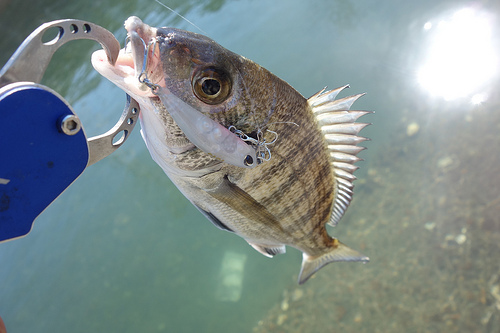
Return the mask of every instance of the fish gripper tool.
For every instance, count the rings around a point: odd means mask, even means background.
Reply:
[[[125,107],[116,125],[104,134],[87,139],[80,120],[66,100],[52,89],[39,84],[54,54],[59,47],[72,40],[87,39],[99,42],[106,52],[109,62],[114,65],[118,56],[120,45],[111,32],[95,24],[81,20],[65,19],[43,24],[28,36],[0,71],[0,242],[26,235],[31,229],[34,221],[41,213],[51,203],[82,174],[85,168],[108,156],[123,144],[136,124],[139,113],[139,104],[127,95]],[[49,31],[58,31],[56,38],[44,43],[44,35]]]

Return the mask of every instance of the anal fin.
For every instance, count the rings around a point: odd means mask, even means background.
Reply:
[[[364,263],[369,262],[369,258],[365,256],[357,251],[350,248],[338,241],[336,241],[338,246],[327,252],[319,256],[313,257],[303,253],[303,258],[301,270],[299,274],[298,283],[301,284],[305,283],[314,273],[324,266],[332,262],[345,261],[359,261]]]
[[[275,255],[278,254],[283,254],[287,251],[285,245],[277,246],[266,246],[254,243],[248,242],[253,248],[265,256],[271,258]]]

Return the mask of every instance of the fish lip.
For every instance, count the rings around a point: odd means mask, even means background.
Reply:
[[[149,89],[144,89],[138,80],[135,75],[135,69],[132,57],[129,53],[128,55],[123,49],[120,52],[116,62],[114,66],[108,63],[105,51],[101,50],[95,51],[92,55],[91,62],[95,70],[107,79],[116,85],[134,98],[137,99],[145,97],[155,97]]]

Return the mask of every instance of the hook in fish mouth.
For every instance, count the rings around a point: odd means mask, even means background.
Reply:
[[[158,40],[156,34],[156,29],[152,28],[148,25],[143,23],[138,17],[130,17],[125,23],[125,27],[127,31],[127,37],[125,49],[125,54],[132,54],[133,65],[136,79],[137,79],[141,90],[145,90],[150,87],[152,93],[156,95],[156,92],[160,86],[157,81],[162,81],[152,79],[150,74],[154,73],[154,69],[158,65],[157,56],[158,48],[157,50]]]
[[[159,87],[161,86],[151,81],[148,75],[148,68],[151,61],[155,54],[157,45],[157,38],[151,39],[147,45],[143,38],[135,31],[130,31],[127,36],[127,40],[125,49],[125,53],[132,54],[133,64],[135,72],[135,77],[141,85],[141,89],[145,90],[150,87],[152,93],[156,95]]]

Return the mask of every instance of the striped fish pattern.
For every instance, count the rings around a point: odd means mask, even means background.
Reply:
[[[100,50],[93,57],[93,64],[98,71],[123,89],[140,103],[142,135],[151,155],[180,190],[215,226],[244,238],[254,248],[268,258],[285,252],[288,245],[304,253],[298,281],[301,285],[326,264],[337,261],[355,261],[368,262],[369,258],[350,248],[328,234],[326,224],[336,226],[352,201],[355,164],[359,159],[356,155],[365,148],[357,145],[367,139],[357,135],[368,124],[356,122],[358,118],[370,112],[350,110],[351,106],[362,94],[336,99],[337,95],[347,86],[328,91],[323,89],[307,100],[287,83],[255,63],[224,48],[205,36],[173,28],[152,28],[133,16],[125,23],[131,42],[132,52],[124,50],[114,68],[109,65]],[[204,151],[191,142],[186,129],[182,130],[173,118],[173,113],[187,111],[196,110],[255,147],[257,159],[255,167],[247,168],[227,163],[211,151]],[[149,81],[140,80],[146,72]],[[131,84],[130,76],[140,79]],[[134,43],[132,38],[140,38],[140,43]],[[168,91],[159,98],[158,91]],[[142,71],[137,68],[147,63]]]

